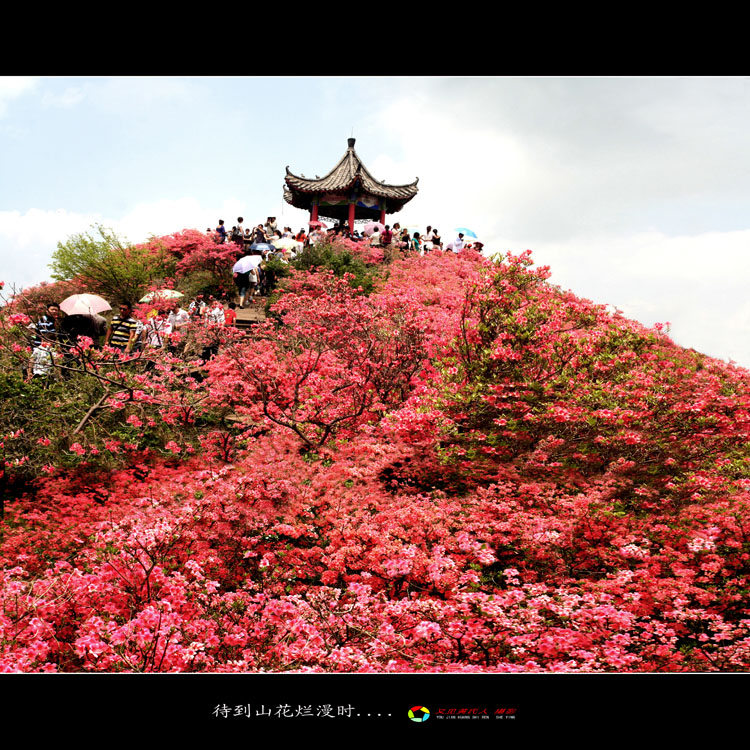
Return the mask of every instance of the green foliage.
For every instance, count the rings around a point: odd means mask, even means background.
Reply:
[[[101,295],[114,305],[126,300],[137,301],[152,283],[174,274],[175,259],[157,245],[131,246],[118,237],[115,232],[99,225],[94,225],[91,232],[74,234],[63,243],[58,243],[50,264],[53,278],[61,281],[76,279],[86,286],[87,291]]]
[[[304,271],[316,271],[328,269],[340,278],[347,274],[352,274],[349,284],[355,289],[361,287],[364,294],[371,294],[378,278],[377,267],[367,265],[361,257],[345,249],[328,244],[320,244],[306,247],[303,251],[291,264],[296,269]]]
[[[0,516],[6,498],[20,494],[46,463],[50,463],[63,447],[64,438],[56,422],[69,411],[65,408],[51,408],[52,404],[59,403],[61,385],[53,381],[46,387],[37,380],[26,382],[21,364],[6,359],[0,373]],[[41,445],[38,440],[48,438],[50,445]]]
[[[184,293],[183,304],[187,306],[187,301],[195,298],[198,294],[202,294],[206,299],[212,296],[218,299],[223,299],[227,297],[231,300],[236,289],[231,279],[231,272],[225,273],[225,278],[217,280],[216,275],[210,271],[195,271],[180,279],[178,289]]]

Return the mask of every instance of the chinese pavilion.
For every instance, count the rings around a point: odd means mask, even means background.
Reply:
[[[384,224],[386,214],[398,212],[416,195],[418,178],[412,183],[405,185],[389,185],[375,179],[365,167],[354,149],[355,139],[349,137],[347,151],[337,165],[325,177],[312,179],[295,175],[286,167],[284,195],[286,202],[296,207],[310,211],[310,220],[315,221],[322,217],[348,223],[350,231],[354,230],[354,221],[379,221]]]

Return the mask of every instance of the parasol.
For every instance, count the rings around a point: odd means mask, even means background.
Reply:
[[[76,294],[67,298],[60,303],[60,309],[68,315],[93,315],[103,312],[108,311],[112,309],[108,302],[98,295],[85,293],[83,294]]]
[[[373,221],[365,224],[363,231],[364,235],[368,237],[372,235],[377,227],[378,232],[382,232],[385,227],[382,223]]]
[[[273,240],[271,244],[278,249],[291,250],[298,250],[302,248],[302,243],[299,242],[291,238],[286,237]]]
[[[165,300],[182,298],[184,295],[179,291],[172,289],[162,289],[147,293],[146,295],[139,300],[139,302],[150,302],[157,298]]]
[[[250,245],[250,250],[258,250],[264,252],[272,251],[275,249],[273,245],[263,242],[265,243],[254,243]]]

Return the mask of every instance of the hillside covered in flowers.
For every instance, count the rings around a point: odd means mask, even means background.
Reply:
[[[224,329],[217,355],[203,365],[157,351],[149,364],[81,347],[81,371],[42,392],[13,374],[25,355],[22,313],[8,305],[3,318],[3,518],[0,524],[0,671],[462,672],[743,671],[750,662],[750,371],[676,346],[661,328],[650,329],[548,283],[548,269],[534,267],[529,253],[487,259],[472,251],[400,258],[388,263],[344,240],[334,250],[354,256],[372,272],[372,285],[324,266],[291,269],[265,321],[248,333]]]

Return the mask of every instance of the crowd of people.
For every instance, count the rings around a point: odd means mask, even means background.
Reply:
[[[444,244],[437,228],[428,225],[425,232],[416,231],[412,233],[397,221],[392,227],[375,222],[365,225],[361,233],[356,227],[352,233],[347,223],[340,222],[329,228],[321,221],[309,221],[307,230],[303,227],[295,234],[289,226],[279,229],[275,217],[268,217],[265,223],[260,223],[252,229],[244,227],[244,218],[240,216],[230,232],[226,229],[224,220],[220,219],[215,230],[207,229],[208,233],[214,234],[218,243],[234,242],[247,254],[257,245],[281,246],[269,252],[283,260],[294,256],[295,249],[280,242],[286,239],[297,242],[300,250],[306,246],[323,242],[335,237],[344,237],[357,241],[367,241],[376,246],[389,246],[406,252],[417,252],[422,255],[433,250],[458,252],[470,246],[481,252],[484,244],[475,238],[467,238],[461,230],[452,242]],[[266,250],[258,252],[266,258]]]
[[[152,307],[143,320],[135,314],[133,304],[125,301],[119,305],[116,313],[109,322],[100,314],[81,314],[65,315],[57,302],[49,302],[46,307],[46,313],[29,326],[32,342],[32,351],[26,375],[29,380],[38,379],[46,382],[53,374],[56,366],[62,365],[64,370],[81,356],[83,349],[109,347],[123,354],[132,355],[163,348],[174,354],[179,354],[181,337],[172,334],[183,334],[191,323],[205,324],[208,328],[236,325],[236,302],[230,301],[226,306],[219,300],[198,295],[185,310],[177,299],[160,301]],[[199,351],[204,362],[218,351],[218,338],[214,337]]]
[[[109,322],[101,315],[64,315],[58,303],[50,301],[43,316],[30,325],[33,346],[28,368],[28,378],[48,379],[57,363],[70,361],[79,355],[82,340],[95,348],[106,346],[125,354],[165,348],[174,354],[178,352],[177,342],[190,323],[202,323],[209,328],[237,325],[237,308],[244,309],[257,295],[268,295],[277,281],[270,260],[288,263],[308,246],[324,243],[338,237],[369,244],[402,255],[449,251],[457,252],[470,247],[482,252],[482,243],[460,232],[452,242],[444,244],[438,229],[428,225],[424,233],[403,228],[398,221],[391,226],[374,222],[352,233],[346,223],[339,223],[329,228],[321,221],[310,221],[308,227],[294,233],[290,227],[278,228],[274,216],[250,229],[243,226],[244,220],[241,216],[229,232],[221,219],[214,230],[207,230],[218,244],[231,243],[237,244],[237,259],[232,270],[238,301],[224,304],[219,300],[199,294],[183,310],[178,299],[162,299],[149,310],[144,319],[135,315],[132,302],[123,302]],[[217,352],[218,345],[215,338],[200,353],[204,361]]]

